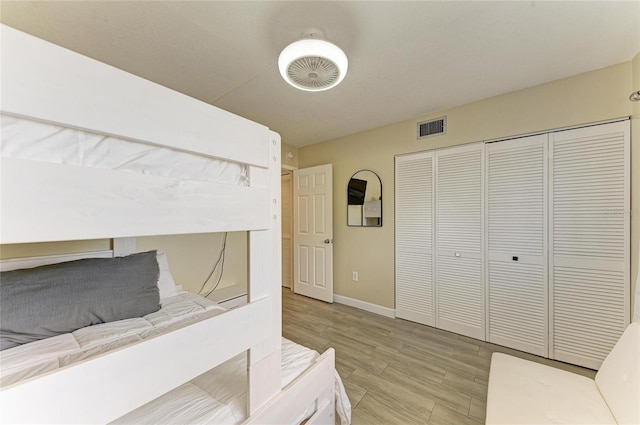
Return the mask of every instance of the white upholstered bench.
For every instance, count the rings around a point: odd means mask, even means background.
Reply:
[[[602,364],[594,380],[580,375],[500,353],[494,353],[492,357],[488,388],[486,425],[511,424],[640,424],[640,323],[631,323]]]

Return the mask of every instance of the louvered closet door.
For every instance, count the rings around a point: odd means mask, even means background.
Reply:
[[[483,239],[483,197],[484,185],[483,181],[484,145],[480,143],[436,151],[436,312],[436,327],[479,339],[485,340],[484,276]]]
[[[557,359],[597,369],[629,322],[629,137],[629,121],[615,123],[550,134],[551,179],[550,289],[551,357]]]
[[[434,316],[433,247],[433,222],[434,218],[433,207],[434,176],[433,151],[411,155],[396,157],[395,180],[395,210],[396,242],[395,257],[396,301],[396,316],[405,319],[433,326],[435,323]]]
[[[547,189],[546,174],[548,137],[546,134],[519,139],[487,144],[487,284],[488,288],[487,341],[539,355],[548,357],[548,298],[546,229]]]

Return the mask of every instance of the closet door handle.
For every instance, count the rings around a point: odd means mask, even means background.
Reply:
[[[325,239],[324,242],[326,244],[328,244],[333,243],[333,239]]]

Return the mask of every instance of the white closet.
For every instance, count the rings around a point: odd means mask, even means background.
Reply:
[[[551,297],[550,302],[550,357],[560,360],[597,369],[630,321],[630,138],[629,120],[550,134],[550,265],[549,269]]]
[[[395,197],[396,214],[395,219],[395,235],[396,247],[395,251],[396,311],[398,317],[435,327],[433,254],[434,248],[434,184],[435,180],[434,151],[396,157],[395,180],[396,184]]]
[[[543,356],[548,356],[548,313],[547,309],[548,289],[546,268],[547,256],[547,162],[548,136],[544,134],[513,140],[487,144],[487,287],[488,291],[487,328],[487,341]]]
[[[436,263],[435,272],[436,278],[435,293],[436,327],[480,339],[484,339],[484,327],[483,240],[484,146],[480,143],[435,151],[436,167]]]
[[[463,146],[396,157],[396,189],[395,193],[396,223],[396,316],[402,318],[448,330],[476,338],[484,339],[483,234],[483,175],[484,151],[483,144],[473,144]]]
[[[630,155],[629,120],[484,144],[474,144],[396,157],[396,316],[535,354],[597,369],[629,321]]]

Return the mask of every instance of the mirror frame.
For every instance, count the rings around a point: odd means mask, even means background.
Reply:
[[[347,227],[361,227],[365,228],[370,227],[383,227],[383,212],[382,214],[383,206],[382,199],[383,187],[381,179],[378,173],[372,170],[368,169],[361,169],[352,174],[347,184]],[[380,204],[380,212],[379,223],[376,225],[367,225],[363,224],[357,225],[353,224],[349,224],[349,206],[352,204],[349,204],[349,185],[351,181],[355,178],[357,174],[362,172],[369,172],[373,174],[378,180],[379,185],[380,189],[380,198],[379,196]],[[365,196],[366,198],[366,191]]]

